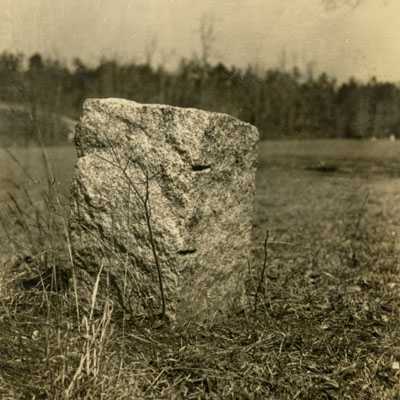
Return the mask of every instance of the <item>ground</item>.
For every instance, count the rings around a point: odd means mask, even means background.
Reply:
[[[0,293],[0,398],[12,398],[197,399],[400,399],[400,367],[399,322],[400,288],[399,267],[400,233],[400,144],[387,141],[337,141],[266,142],[260,143],[260,158],[256,181],[257,190],[251,258],[245,267],[248,272],[248,307],[245,312],[223,316],[201,325],[176,326],[114,315],[110,306],[99,315],[76,316],[73,300],[44,279],[34,280],[34,271],[43,266],[61,276],[69,258],[61,216],[68,208],[68,188],[75,159],[72,147],[48,149],[56,180],[48,179],[40,163],[41,153],[28,149],[13,149],[10,155],[0,150],[1,247],[2,283]],[[20,286],[24,276],[29,276],[31,285]]]

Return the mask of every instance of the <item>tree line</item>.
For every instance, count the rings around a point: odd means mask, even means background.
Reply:
[[[46,144],[56,144],[66,140],[66,134],[56,116],[63,115],[76,119],[80,116],[83,100],[92,97],[120,97],[143,103],[160,103],[183,107],[192,107],[229,114],[255,125],[260,131],[261,139],[314,138],[358,138],[400,136],[400,87],[390,82],[379,82],[375,79],[362,83],[353,78],[340,84],[333,78],[324,73],[316,77],[311,69],[305,73],[296,67],[289,71],[281,69],[260,70],[251,66],[243,69],[222,64],[211,65],[207,61],[196,59],[182,59],[175,71],[168,71],[162,66],[152,67],[150,63],[139,63],[121,64],[114,60],[102,60],[96,67],[90,67],[78,59],[74,59],[74,68],[68,68],[56,59],[44,59],[39,53],[30,57],[24,68],[24,55],[5,52],[0,55],[0,102],[25,104],[29,112],[30,120],[24,121],[22,115],[18,116],[16,123],[27,128],[23,131],[14,127],[11,131],[21,136],[20,144],[30,141],[36,125],[40,127],[43,140]],[[0,135],[10,135],[9,123],[2,123],[8,130],[0,130]]]

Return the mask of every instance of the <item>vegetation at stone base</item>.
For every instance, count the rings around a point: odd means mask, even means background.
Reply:
[[[35,117],[35,123],[40,125],[46,144],[55,144],[66,141],[66,135],[61,123],[53,115],[63,115],[76,119],[80,116],[83,101],[90,97],[120,97],[143,103],[160,103],[185,107],[191,107],[227,113],[253,124],[259,129],[262,139],[283,138],[355,138],[400,136],[400,88],[393,83],[379,82],[373,79],[365,84],[354,79],[339,84],[324,73],[316,77],[310,64],[303,72],[299,67],[289,71],[284,66],[266,71],[250,66],[245,70],[220,64],[212,65],[205,60],[193,59],[182,59],[175,71],[168,71],[161,65],[156,68],[149,61],[142,63],[119,64],[116,60],[103,59],[97,67],[90,67],[77,59],[73,71],[55,59],[43,59],[38,53],[30,57],[27,68],[23,68],[25,56],[3,52],[0,56],[0,102],[24,104]],[[15,116],[10,120],[1,112],[0,117],[4,124],[12,125],[12,129],[0,129],[0,145],[30,143],[33,127],[24,127],[23,117]]]
[[[39,274],[44,265],[58,274],[69,266],[68,248],[59,215],[63,213],[62,187],[69,185],[68,177],[58,188],[60,203],[29,201],[23,190],[24,172],[20,178],[21,191],[13,190],[14,202],[2,203],[0,314],[0,397],[4,399],[32,398],[75,399],[123,399],[130,398],[153,399],[400,399],[400,347],[398,341],[400,333],[399,306],[400,302],[399,245],[400,192],[397,143],[356,141],[270,142],[261,143],[254,225],[253,258],[247,269],[249,307],[246,313],[210,319],[202,325],[154,326],[148,321],[113,315],[111,304],[106,304],[101,314],[76,317],[74,301],[53,285],[62,279],[47,279]],[[269,231],[265,279],[259,290],[257,286],[263,269],[265,230]],[[57,168],[73,168],[74,157],[59,163]],[[53,188],[44,176],[43,195]],[[254,297],[258,291],[258,312],[254,314]],[[335,170],[319,169],[322,165],[336,166]],[[14,153],[23,166],[27,160]],[[96,299],[96,284],[90,297]],[[64,148],[59,153],[72,157]],[[32,165],[28,171],[35,177]]]

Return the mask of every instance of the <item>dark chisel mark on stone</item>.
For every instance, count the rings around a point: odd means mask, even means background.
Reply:
[[[192,170],[196,172],[201,172],[206,170],[210,170],[211,168],[211,166],[209,165],[192,165]]]

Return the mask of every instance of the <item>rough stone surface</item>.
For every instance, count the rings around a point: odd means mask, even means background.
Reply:
[[[255,193],[255,176],[258,148],[258,133],[255,127],[227,115],[161,105],[145,105],[121,99],[90,99],[85,101],[83,114],[76,129],[76,143],[78,158],[71,189],[72,197],[70,224],[70,234],[75,262],[76,281],[81,299],[90,299],[97,276],[100,276],[99,300],[108,292],[115,303],[135,314],[159,313],[162,308],[160,284],[155,258],[155,253],[159,262],[167,312],[179,318],[208,318],[244,303],[244,285],[243,276],[248,266],[252,211]]]

